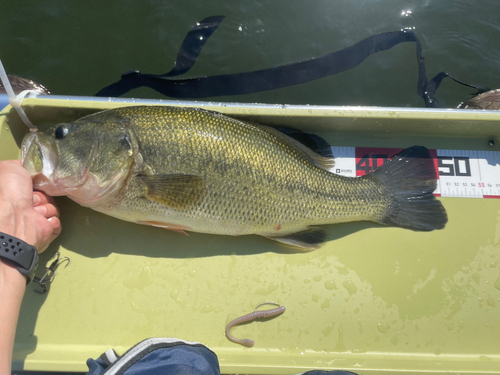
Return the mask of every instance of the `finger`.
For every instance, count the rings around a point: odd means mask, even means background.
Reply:
[[[42,230],[42,235],[41,240],[37,247],[38,253],[40,254],[46,250],[50,244],[61,232],[61,225],[60,221],[58,217],[52,217],[47,219],[45,218],[41,219],[40,223]]]
[[[14,159],[12,160],[5,160],[0,162],[1,164],[11,166],[9,165],[20,166],[22,167],[22,164],[20,159]]]
[[[22,166],[22,163],[20,159],[16,159],[12,160],[9,160],[7,161],[15,165]]]
[[[34,191],[33,194],[33,204],[34,206],[46,204],[48,203],[55,204],[53,197],[49,196],[42,192],[36,191]]]
[[[47,204],[39,205],[35,207],[34,208],[34,209],[37,213],[42,215],[46,218],[48,219],[52,217],[59,217],[59,211],[57,207],[54,205],[49,203]]]
[[[55,216],[48,219],[49,222],[52,226],[53,230],[51,240],[51,242],[61,233],[62,229],[61,223],[59,218]]]

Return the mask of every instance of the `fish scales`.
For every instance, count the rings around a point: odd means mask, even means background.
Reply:
[[[293,145],[283,143],[276,134],[264,131],[258,126],[215,115],[210,112],[163,107],[157,109],[158,113],[146,115],[143,120],[141,112],[131,111],[126,108],[119,111],[119,115],[130,116],[132,130],[138,142],[144,162],[159,174],[185,174],[203,176],[207,183],[207,196],[201,204],[176,212],[180,219],[186,217],[182,224],[201,231],[222,234],[242,234],[261,233],[267,235],[296,232],[312,224],[332,223],[332,212],[337,223],[357,218],[361,220],[373,217],[384,207],[383,200],[372,182],[359,178],[356,183],[313,166]],[[208,219],[201,225],[195,223],[200,217]],[[162,211],[165,207],[155,206],[155,210]],[[138,196],[143,192],[138,191],[131,194]],[[132,199],[125,199],[120,202],[127,203]],[[129,207],[119,208],[128,212]]]
[[[435,171],[427,149],[417,146],[407,150],[371,174],[358,178],[342,177],[326,170],[327,161],[293,139],[273,128],[228,117],[219,113],[193,108],[139,106],[114,109],[87,116],[70,124],[61,124],[39,135],[28,135],[23,142],[23,164],[31,173],[38,188],[54,195],[66,195],[83,205],[121,219],[176,230],[231,235],[257,234],[307,249],[317,248],[325,239],[324,232],[312,226],[363,220],[421,230],[430,230],[443,227],[447,220],[444,208],[431,194],[435,185]]]

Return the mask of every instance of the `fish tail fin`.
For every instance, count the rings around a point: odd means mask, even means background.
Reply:
[[[414,146],[403,151],[381,167],[373,171],[370,175],[381,183],[389,193],[391,200],[382,219],[377,220],[382,224],[407,228],[416,230],[427,231],[444,228],[448,220],[446,211],[441,202],[434,197],[433,193],[437,186],[436,173],[433,160],[427,148],[420,146]]]

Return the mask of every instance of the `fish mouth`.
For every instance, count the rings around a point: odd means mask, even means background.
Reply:
[[[23,140],[21,147],[21,159],[23,166],[31,175],[34,189],[45,193],[51,196],[66,196],[83,206],[89,207],[113,198],[130,172],[129,168],[129,164],[125,163],[109,181],[100,181],[98,177],[90,171],[90,163],[96,158],[99,151],[99,141],[93,146],[88,159],[87,165],[76,173],[70,176],[61,176],[58,168],[59,158],[57,150],[52,137],[48,136],[43,133],[29,133]]]
[[[64,191],[62,189],[53,178],[58,159],[55,149],[49,142],[42,142],[39,137],[44,135],[36,133],[29,133],[24,137],[21,147],[21,161],[24,167],[30,174],[33,180],[33,185],[35,189],[40,190],[52,196],[64,195]]]

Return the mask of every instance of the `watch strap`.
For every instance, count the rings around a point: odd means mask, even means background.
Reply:
[[[27,285],[34,279],[38,264],[38,254],[37,249],[33,246],[16,237],[0,232],[0,260],[5,261],[15,267],[20,272],[27,277]]]

